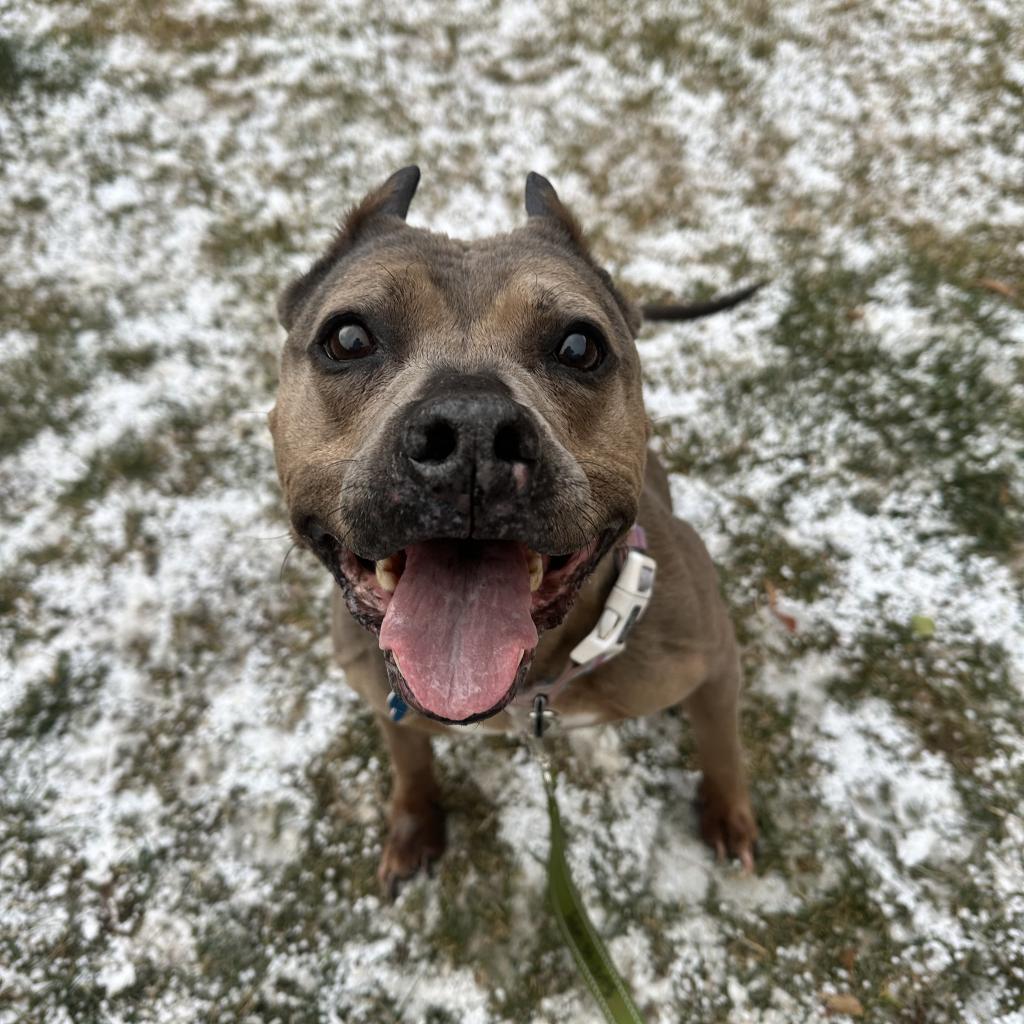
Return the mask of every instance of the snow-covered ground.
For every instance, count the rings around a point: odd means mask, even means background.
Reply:
[[[519,744],[474,735],[438,745],[452,835],[438,874],[383,905],[374,884],[388,771],[371,718],[329,662],[325,628],[330,583],[310,558],[289,548],[266,428],[282,334],[272,314],[278,289],[323,246],[342,210],[394,168],[415,160],[425,173],[409,220],[456,234],[480,236],[519,223],[525,172],[546,172],[591,231],[597,253],[636,297],[693,297],[767,275],[773,283],[743,309],[698,324],[645,330],[641,341],[658,444],[672,469],[677,506],[710,543],[744,644],[748,683],[743,724],[763,838],[758,877],[715,865],[695,836],[693,750],[684,719],[673,715],[573,737],[557,754],[576,879],[649,1021],[790,1024],[861,1011],[864,1021],[1024,1023],[1024,40],[1012,2],[588,4],[290,2],[4,3],[0,20],[0,1022],[584,1022],[596,1019],[543,903],[546,816],[534,767]]]

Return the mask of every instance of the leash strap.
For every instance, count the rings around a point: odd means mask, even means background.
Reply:
[[[608,1024],[643,1024],[643,1020],[621,976],[615,968],[607,949],[586,912],[572,879],[566,855],[566,841],[555,793],[555,780],[550,761],[542,748],[540,740],[530,740],[531,747],[539,764],[546,791],[550,825],[548,866],[548,896],[563,939],[572,954],[578,969]]]

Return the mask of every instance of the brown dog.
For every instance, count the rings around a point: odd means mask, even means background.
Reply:
[[[578,225],[546,179],[531,173],[526,184],[527,225],[510,233],[468,243],[408,226],[404,219],[420,176],[412,166],[396,173],[351,212],[325,255],[284,291],[277,309],[287,333],[277,403],[270,415],[277,464],[295,536],[324,562],[336,580],[332,630],[336,654],[351,686],[374,707],[390,750],[393,774],[389,835],[379,874],[388,891],[442,853],[445,829],[428,734],[479,720],[489,729],[522,731],[526,721],[512,699],[562,672],[575,645],[594,628],[617,574],[615,548],[635,521],[641,523],[658,570],[652,600],[622,654],[559,691],[551,706],[564,726],[610,722],[683,703],[691,719],[703,770],[700,792],[702,834],[721,856],[732,852],[750,870],[756,836],[736,723],[740,676],[736,644],[709,555],[691,527],[673,516],[666,474],[647,447],[650,425],[643,406],[640,364],[634,340],[642,318],[591,257]],[[398,725],[388,714],[396,703],[409,711]],[[714,310],[673,308],[676,319]]]

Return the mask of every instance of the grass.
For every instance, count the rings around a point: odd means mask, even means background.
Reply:
[[[1013,808],[1001,807],[976,769],[995,755],[1008,753],[996,730],[1001,722],[1018,720],[1022,711],[1020,694],[1011,681],[1005,651],[998,645],[952,637],[918,638],[905,624],[887,623],[885,628],[861,636],[856,647],[844,655],[841,673],[832,683],[831,692],[842,701],[855,702],[867,694],[883,698],[895,714],[914,731],[924,749],[940,754],[954,769],[959,792],[980,834],[1000,835],[1000,817]]]
[[[29,688],[11,714],[4,728],[6,738],[16,740],[31,738],[40,739],[53,732],[60,732],[67,728],[70,715],[88,702],[88,697],[103,685],[105,674],[101,668],[77,669],[73,666],[71,655],[64,650],[57,657],[55,666],[47,676]]]
[[[3,306],[9,311],[0,318],[0,325],[6,331],[18,331],[28,339],[27,351],[4,361],[5,372],[0,394],[6,408],[18,411],[18,415],[5,416],[0,423],[0,454],[10,455],[46,427],[63,434],[72,426],[79,412],[82,397],[94,379],[97,368],[93,360],[81,352],[78,335],[109,329],[109,322],[102,310],[79,307],[58,290],[42,288],[35,290],[3,288]]]
[[[438,765],[450,816],[450,847],[434,878],[409,885],[394,908],[379,902],[374,871],[386,828],[387,755],[371,716],[329,664],[327,578],[302,551],[278,575],[288,534],[263,420],[277,379],[273,297],[363,187],[413,159],[425,170],[412,221],[474,235],[520,222],[522,174],[544,171],[583,217],[599,256],[639,300],[704,296],[765,275],[772,283],[744,308],[702,324],[648,330],[641,345],[657,440],[684,511],[713,545],[742,646],[747,686],[741,722],[762,836],[759,880],[714,867],[694,836],[694,744],[681,713],[624,726],[604,746],[560,745],[567,824],[583,897],[625,958],[651,1021],[824,1023],[823,991],[856,993],[871,1024],[974,1024],[1024,1003],[1019,869],[1022,699],[1015,629],[1024,579],[1024,428],[1019,183],[1011,179],[1023,89],[1006,55],[1021,51],[1019,26],[969,5],[911,25],[897,4],[785,12],[758,0],[685,12],[574,3],[531,19],[502,6],[346,12],[310,4],[190,11],[165,1],[9,11],[0,31],[0,158],[7,169],[0,222],[0,520],[0,850],[0,1023],[115,1020],[536,1022],[592,1020],[592,1010],[547,912],[534,852],[547,821],[531,769],[506,740],[443,743]],[[921,862],[908,863],[907,779],[928,779],[942,792],[949,835]],[[863,739],[882,767],[837,764],[829,714]],[[126,177],[145,199],[108,213],[96,189]],[[943,965],[933,941],[959,926],[961,948]],[[872,715],[904,746],[893,753]],[[845,785],[847,807],[825,799]]]

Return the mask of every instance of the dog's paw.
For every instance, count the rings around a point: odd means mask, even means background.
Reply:
[[[754,873],[758,830],[749,799],[745,792],[740,796],[729,799],[702,776],[696,800],[702,838],[714,850],[718,860],[723,861],[729,856],[738,858],[746,875]]]
[[[425,801],[414,806],[394,807],[391,812],[389,833],[378,870],[378,876],[385,898],[392,902],[397,895],[401,882],[412,878],[421,870],[430,871],[432,864],[439,859],[445,848],[445,811],[434,801]]]

